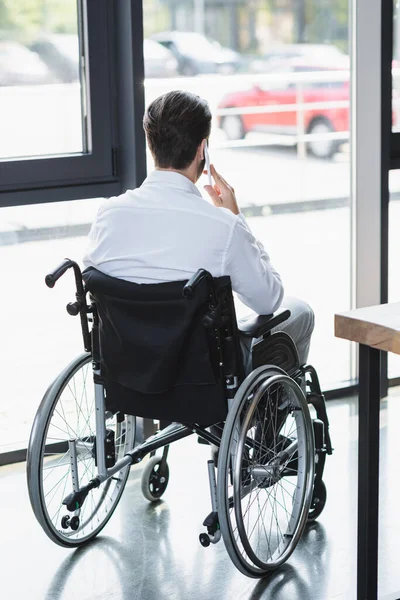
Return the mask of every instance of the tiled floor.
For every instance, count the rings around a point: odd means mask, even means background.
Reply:
[[[170,452],[170,482],[163,501],[152,506],[142,497],[140,489],[140,466],[133,469],[119,507],[101,536],[82,550],[72,551],[56,546],[46,537],[35,520],[29,504],[24,464],[0,468],[0,598],[6,600],[226,600],[351,600],[355,597],[357,400],[329,402],[329,409],[335,452],[327,463],[325,480],[328,488],[328,502],[319,522],[309,527],[297,549],[286,565],[266,579],[258,581],[242,576],[230,562],[222,542],[205,550],[198,542],[198,534],[203,531],[201,523],[210,510],[209,503],[206,461],[209,456],[209,449],[196,443],[194,437],[175,443]],[[399,447],[397,441],[400,418],[400,396],[395,392],[382,406],[381,530],[380,586],[382,599],[394,600],[400,597],[400,517],[398,507],[398,481]]]

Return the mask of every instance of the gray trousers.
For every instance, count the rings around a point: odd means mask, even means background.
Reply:
[[[285,297],[282,303],[282,307],[290,310],[291,315],[288,320],[274,328],[271,332],[279,331],[283,331],[290,335],[294,342],[297,348],[301,366],[307,362],[312,333],[314,328],[314,313],[310,306],[305,302],[294,297]],[[259,340],[247,338],[241,335],[241,344],[245,367],[246,375],[251,371],[251,352],[252,346]],[[239,321],[239,329],[240,327],[240,319]]]

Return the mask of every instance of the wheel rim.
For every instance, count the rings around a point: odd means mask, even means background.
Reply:
[[[322,139],[318,140],[311,140],[308,142],[310,150],[314,156],[321,158],[325,158],[331,156],[335,141],[331,139]],[[313,125],[309,133],[312,135],[324,136],[324,135],[332,133],[332,128],[326,123],[321,122]]]
[[[228,115],[224,118],[223,125],[223,129],[226,135],[229,140],[235,140],[243,138],[243,128],[241,119],[236,115]]]
[[[100,486],[89,493],[79,514],[79,525],[77,529],[63,529],[61,522],[64,515],[75,516],[62,505],[63,500],[72,490],[71,465],[68,439],[76,440],[79,486],[84,485],[97,474],[94,457],[95,423],[95,412],[94,389],[90,355],[76,366],[55,393],[43,427],[38,427],[30,442],[30,455],[39,454],[37,469],[28,469],[31,473],[30,479],[37,477],[38,498],[35,497],[36,482],[30,483],[31,503],[40,501],[40,509],[34,507],[36,515],[47,533],[59,543],[66,545],[78,545],[93,537],[104,527],[119,500],[129,473],[129,468],[119,472]],[[106,421],[106,427],[115,433],[115,460],[122,458],[126,451],[133,447],[135,432],[135,417],[127,416],[120,423],[115,415]]]
[[[160,462],[156,463],[153,468],[149,478],[149,488],[150,492],[153,497],[158,498],[162,496],[166,489],[168,484],[169,475],[168,474],[168,467],[164,468],[164,472],[162,474],[160,469],[161,465],[161,459]]]
[[[282,564],[285,560],[298,524],[305,496],[306,466],[304,447],[304,422],[300,411],[292,410],[290,399],[281,394],[282,384],[271,386],[267,380],[258,389],[244,421],[238,445],[234,469],[234,504],[236,520],[241,541],[249,558],[259,567],[263,569]],[[297,466],[296,470],[289,466],[293,461],[296,457]],[[266,438],[271,438],[266,446],[261,441]],[[287,457],[286,444],[291,450]],[[244,499],[246,488],[251,489]],[[252,426],[255,420],[259,422],[257,426]],[[282,402],[278,401],[279,396],[283,397]],[[292,478],[297,479],[296,483],[292,482]],[[266,395],[267,401],[263,402]]]
[[[248,388],[250,399],[243,398],[241,407],[236,412],[236,424],[227,422],[224,441],[220,449],[225,463],[229,454],[233,472],[233,486],[230,480],[229,469],[221,469],[218,482],[220,519],[222,532],[229,553],[236,566],[245,574],[256,577],[282,564],[292,553],[305,526],[311,499],[314,461],[311,422],[304,398],[294,382],[288,377],[277,376],[275,371],[274,377],[265,380],[255,379]],[[268,451],[260,446],[259,440],[267,435],[265,423],[261,429],[251,425],[260,410],[260,402],[268,392],[278,385],[277,381],[287,389],[290,400],[299,410],[291,411],[289,402],[284,417],[279,426],[268,430],[277,440],[273,449],[269,443]],[[266,479],[259,466],[266,465],[291,442],[283,442],[285,438],[294,439],[299,443],[297,457],[293,455],[284,463],[276,483],[272,480],[273,469],[266,469]],[[293,467],[293,457],[297,458],[296,473],[290,471]],[[267,402],[265,406],[271,423],[271,411]]]

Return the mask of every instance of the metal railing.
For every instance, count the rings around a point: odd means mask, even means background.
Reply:
[[[339,109],[350,109],[350,86],[349,90],[349,98],[345,100],[323,100],[316,102],[304,102],[304,92],[310,84],[348,83],[350,79],[350,70],[327,70],[300,73],[247,74],[240,74],[224,76],[208,75],[186,78],[162,79],[148,79],[145,83],[147,103],[164,92],[175,89],[184,89],[195,92],[208,100],[215,118],[233,115],[296,113],[296,133],[289,134],[270,133],[238,140],[218,140],[213,143],[213,148],[228,148],[281,145],[297,145],[298,157],[305,157],[308,142],[334,140],[345,142],[349,139],[349,131],[334,131],[315,134],[306,131],[306,112],[311,111],[323,111]],[[219,104],[226,94],[250,89],[256,86],[271,90],[290,85],[296,88],[296,102],[289,104],[272,104],[226,108],[220,108]],[[393,100],[393,131],[400,131],[400,68],[392,70],[394,91]],[[323,84],[320,89],[323,97],[324,89]]]
[[[350,74],[348,70],[332,70],[298,73],[211,75],[157,79],[147,79],[144,83],[147,104],[160,95],[173,89],[183,89],[191,91],[207,99],[213,114],[215,123],[217,118],[229,115],[270,114],[296,113],[296,124],[291,134],[273,133],[249,135],[243,140],[224,140],[222,135],[213,135],[213,148],[222,148],[282,145],[297,145],[299,155],[304,157],[308,142],[329,140],[346,141],[349,137],[349,131],[331,131],[311,134],[307,129],[307,112],[349,109],[350,99],[331,100],[330,92],[324,100],[324,84],[334,83],[349,82]],[[13,157],[43,154],[59,154],[82,151],[82,128],[80,108],[81,89],[79,83],[1,88],[1,107],[3,115],[7,115],[0,140],[0,158],[8,159]],[[222,108],[220,104],[226,94],[249,90],[255,86],[273,89],[291,86],[295,88],[296,101],[292,103]],[[393,105],[394,120],[393,131],[400,131],[400,69],[393,69],[394,88]],[[320,84],[321,100],[306,102],[305,93],[311,84]]]
[[[344,83],[349,82],[350,74],[349,70],[330,70],[299,73],[249,74],[238,74],[230,76],[221,76],[215,75],[157,80],[146,80],[145,84],[147,104],[164,91],[183,88],[199,94],[208,100],[214,117],[223,117],[229,115],[253,115],[289,113],[296,113],[296,132],[291,134],[269,133],[252,138],[247,138],[239,140],[219,140],[213,144],[213,148],[226,148],[279,145],[297,145],[298,156],[302,158],[306,155],[307,143],[313,141],[337,140],[344,142],[349,139],[349,131],[336,131],[310,134],[306,127],[306,115],[308,111],[323,111],[339,109],[349,109],[350,99],[328,100],[305,102],[304,96],[310,85],[318,83]],[[221,108],[220,104],[226,94],[249,90],[257,86],[266,90],[294,87],[296,102],[287,104],[267,104],[263,105]],[[324,91],[323,84],[320,88],[323,97]]]

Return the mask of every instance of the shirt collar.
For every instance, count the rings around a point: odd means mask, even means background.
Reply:
[[[172,186],[193,193],[202,198],[202,196],[196,185],[185,176],[175,171],[153,170],[148,176],[145,180],[143,184],[150,183],[160,183]]]

